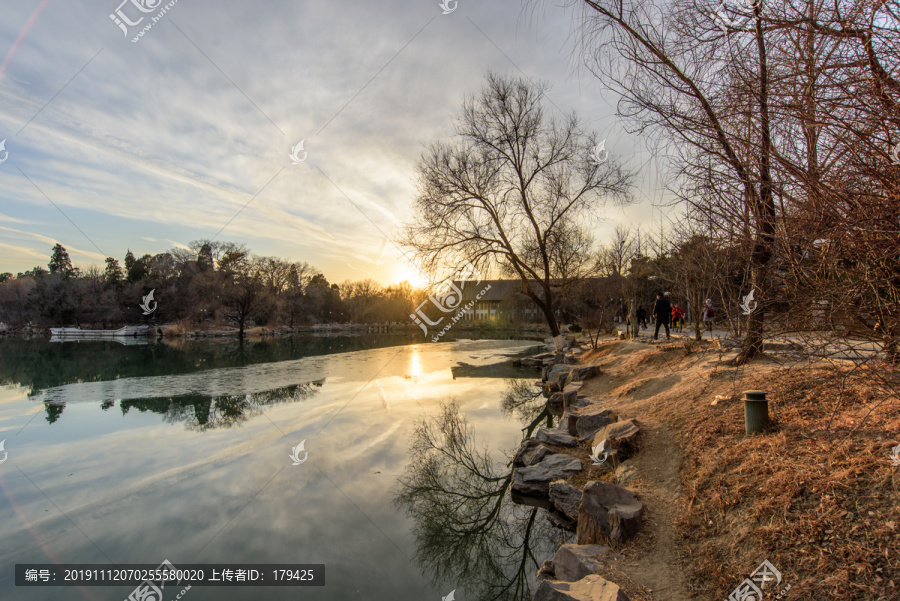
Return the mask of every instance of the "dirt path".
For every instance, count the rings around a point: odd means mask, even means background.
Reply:
[[[586,383],[584,392],[604,398],[604,405],[616,410],[625,418],[636,418],[642,429],[642,447],[631,461],[638,472],[638,479],[628,487],[637,492],[645,507],[644,526],[636,538],[619,549],[616,558],[609,563],[609,578],[624,587],[631,601],[688,601],[692,598],[687,587],[685,559],[678,552],[678,536],[674,524],[683,502],[683,492],[679,473],[682,455],[669,428],[653,416],[658,394],[662,395],[683,382],[677,374],[667,374],[651,365],[640,367],[636,378],[636,365],[627,356],[630,350],[639,351],[648,349],[642,344],[632,349],[619,349],[616,355],[595,359],[603,368],[603,375]]]
[[[631,487],[638,492],[646,511],[643,531],[640,535],[623,550],[622,557],[613,568],[625,575],[640,591],[644,599],[656,601],[686,601],[690,599],[684,576],[684,571],[677,550],[677,535],[674,524],[682,498],[681,483],[679,477],[681,454],[676,448],[671,435],[664,425],[636,416],[642,426],[644,435],[644,446],[632,461],[639,474],[639,480]]]

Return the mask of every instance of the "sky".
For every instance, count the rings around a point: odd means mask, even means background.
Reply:
[[[615,117],[615,96],[582,67],[574,46],[572,11],[549,2],[526,8],[521,0],[448,0],[444,9],[438,0],[268,0],[261,2],[222,0],[3,0],[0,47],[0,162],[0,271],[20,272],[48,262],[52,245],[62,243],[77,266],[102,265],[106,256],[156,254],[204,238],[245,243],[255,254],[308,262],[334,282],[372,278],[384,284],[416,279],[416,270],[393,243],[402,224],[412,218],[417,159],[431,142],[451,139],[453,120],[464,97],[480,91],[488,71],[550,83],[547,112],[574,111],[606,141],[607,151],[641,171],[636,203],[624,208],[608,207],[591,227],[601,243],[617,224],[650,226],[663,211],[653,153]]]

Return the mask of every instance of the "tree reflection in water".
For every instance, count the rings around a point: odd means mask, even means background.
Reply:
[[[394,502],[414,520],[413,532],[417,543],[416,563],[436,584],[466,590],[466,598],[487,601],[515,601],[531,599],[535,575],[540,564],[539,558],[548,558],[552,552],[549,543],[551,526],[538,512],[538,508],[515,505],[507,494],[511,481],[511,472],[506,465],[507,457],[496,463],[488,451],[476,449],[473,431],[455,400],[442,404],[440,415],[416,423],[410,454],[410,460]]]
[[[166,422],[171,423],[183,422],[188,430],[203,432],[207,430],[234,427],[262,413],[263,407],[305,400],[317,395],[325,380],[311,382],[283,387],[261,392],[239,395],[212,396],[193,394],[147,399],[138,399],[119,402],[123,415],[133,408],[143,412],[149,411],[163,415]]]
[[[537,426],[546,418],[548,427],[553,428],[553,416],[547,403],[547,399],[540,388],[536,390],[534,384],[529,380],[511,379],[506,381],[508,387],[501,404],[504,413],[515,419],[528,425],[523,428],[524,437],[530,437]]]

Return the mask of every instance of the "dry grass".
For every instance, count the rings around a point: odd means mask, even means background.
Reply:
[[[900,400],[886,396],[874,384],[873,374],[861,368],[851,374],[849,365],[814,364],[788,368],[778,355],[764,356],[739,369],[728,363],[737,353],[713,341],[646,345],[627,341],[607,343],[587,355],[585,362],[600,365],[602,376],[588,381],[582,390],[625,416],[655,421],[673,437],[681,456],[682,502],[671,501],[672,512],[651,504],[645,529],[619,551],[623,562],[610,562],[607,577],[620,584],[635,601],[677,598],[723,599],[765,559],[781,571],[784,580],[775,592],[765,591],[767,601],[789,583],[788,600],[900,600],[900,466],[893,466],[889,451],[900,442]],[[741,390],[767,390],[772,424],[763,435],[745,436]],[[556,449],[580,459],[586,468],[568,481],[579,488],[592,479],[613,480],[610,471],[591,465],[587,443],[576,448]],[[656,592],[646,588],[647,570],[636,569],[634,563],[657,570],[665,567],[653,558],[671,550],[673,554],[661,562],[688,576],[678,592],[673,581],[655,576]],[[641,478],[660,479],[659,472],[645,471],[670,451],[662,447],[640,451],[644,467]],[[658,539],[661,518],[678,530],[670,539]],[[634,488],[643,498],[645,482],[639,480]],[[672,487],[662,479],[654,485]],[[677,480],[674,466],[670,478]]]
[[[179,324],[173,324],[165,327],[164,332],[164,337],[168,339],[173,338],[179,338],[183,336],[187,330],[183,325]]]
[[[847,383],[831,429],[826,429],[843,385],[838,370],[814,367],[790,370],[756,369],[752,366],[731,384],[742,389],[769,390],[774,424],[766,434],[747,438],[743,431],[743,407],[741,402],[726,401],[715,406],[693,400],[691,417],[685,420],[683,403],[673,404],[663,413],[679,424],[676,437],[687,458],[682,473],[687,503],[678,524],[690,559],[695,594],[701,598],[723,598],[766,558],[777,567],[791,587],[790,599],[900,600],[900,569],[895,555],[900,546],[900,468],[891,464],[889,450],[900,442],[900,410],[895,403],[885,403],[868,418],[864,428],[856,429],[863,414],[879,400],[862,372]]]

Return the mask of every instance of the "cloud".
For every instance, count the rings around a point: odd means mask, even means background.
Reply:
[[[10,228],[4,226],[0,226],[0,231],[4,231],[16,234],[20,236],[29,237],[43,242],[51,247],[59,243],[56,239],[39,234]],[[70,245],[64,245],[71,258],[81,256],[97,260],[102,262],[107,258],[103,255],[95,252],[83,250]],[[50,257],[49,248],[45,255],[41,255],[36,251],[32,251],[45,259]]]
[[[44,255],[28,247],[11,245],[0,241],[0,247],[10,251],[19,257],[44,261],[48,259],[48,255]]]
[[[195,0],[178,4],[135,45],[107,17],[113,8],[72,2],[41,11],[8,64],[0,91],[0,138],[9,137],[10,160],[0,167],[0,195],[17,209],[7,212],[30,217],[48,203],[18,172],[23,172],[106,252],[121,257],[134,238],[156,243],[205,238],[217,238],[245,242],[256,254],[281,256],[336,270],[325,274],[334,282],[347,278],[361,255],[377,258],[383,239],[409,218],[415,191],[415,164],[428,143],[452,135],[452,119],[464,95],[478,91],[488,69],[552,83],[551,100],[564,110],[576,110],[606,133],[617,130],[600,83],[591,78],[576,82],[571,75],[568,42],[570,15],[562,9],[547,9],[537,20],[524,13],[518,0],[462,4],[452,15],[442,15],[437,2],[412,5],[401,0],[306,3],[274,0],[263,9],[237,0]],[[0,26],[0,46],[11,46],[34,11],[34,2],[12,0]],[[42,222],[41,231],[49,240],[71,236],[71,224]],[[295,167],[287,154],[303,138],[308,160]],[[386,280],[394,275],[392,262],[373,263],[373,278]],[[632,141],[610,135],[609,148],[626,154]],[[88,259],[100,255],[77,251]]]
[[[33,224],[34,222],[27,220],[16,218],[9,216],[0,213],[0,221],[4,221],[12,223],[25,224]]]
[[[184,244],[174,241],[166,239],[166,241],[174,247],[183,250],[190,251],[194,250],[188,246]]]

